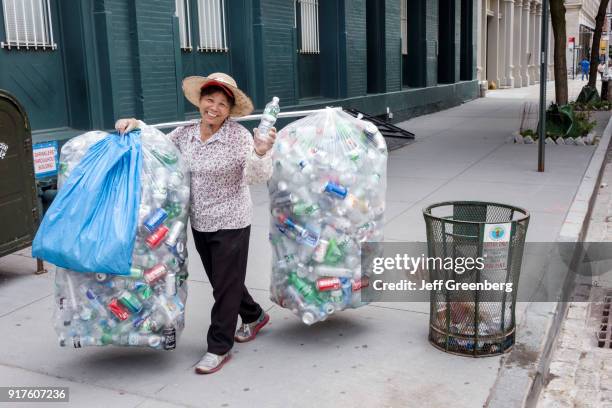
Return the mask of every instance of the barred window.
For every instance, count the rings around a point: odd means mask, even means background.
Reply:
[[[318,0],[298,0],[300,15],[300,53],[309,54],[320,54],[319,41],[319,32],[318,9],[319,7]]]
[[[189,4],[189,0],[175,0],[176,8],[176,14],[178,18],[179,22],[180,40],[180,45],[181,49],[188,51],[192,51],[191,34],[190,13]]]
[[[402,51],[402,55],[408,55],[407,38],[408,38],[407,31],[407,0],[401,0],[401,33]]]
[[[227,52],[226,24],[225,7],[225,0],[198,0],[199,43],[198,51],[207,52]]]
[[[54,41],[50,5],[50,0],[2,0],[2,7],[4,19],[5,33],[5,41],[0,43],[0,47],[9,49],[12,47],[30,49],[56,49],[57,46]]]

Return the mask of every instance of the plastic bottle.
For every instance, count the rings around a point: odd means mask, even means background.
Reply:
[[[261,119],[260,123],[258,127],[260,137],[267,137],[269,131],[274,125],[280,112],[279,99],[278,97],[274,96],[271,101],[265,107]]]

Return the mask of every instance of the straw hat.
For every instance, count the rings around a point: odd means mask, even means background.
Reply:
[[[235,103],[230,112],[230,116],[235,117],[239,117],[249,115],[254,109],[251,99],[237,87],[235,80],[229,75],[222,73],[213,73],[206,77],[198,76],[189,76],[182,81],[182,86],[185,97],[194,105],[198,107],[202,88],[212,85],[216,85],[233,94]]]

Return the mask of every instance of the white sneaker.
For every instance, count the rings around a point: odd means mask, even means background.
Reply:
[[[221,369],[226,362],[231,358],[230,351],[223,355],[218,355],[211,353],[207,352],[200,361],[195,367],[195,372],[198,374],[210,374],[215,372]]]

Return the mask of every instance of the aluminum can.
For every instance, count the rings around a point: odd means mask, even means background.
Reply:
[[[127,291],[123,291],[120,295],[118,299],[121,304],[132,313],[139,313],[142,309],[143,305],[136,296]]]
[[[129,277],[135,279],[139,279],[143,277],[144,271],[142,268],[138,267],[132,267],[131,269],[130,267],[130,272]]]
[[[160,244],[164,239],[170,230],[164,225],[162,225],[152,234],[145,241],[147,245],[148,246],[152,249],[153,249],[160,245]]]
[[[152,233],[165,221],[168,216],[167,212],[163,208],[159,208],[145,221],[143,225],[148,231]]]
[[[164,341],[164,347],[163,345],[164,350],[174,350],[176,347],[176,329],[173,327],[164,328],[164,329],[162,333]]]
[[[313,256],[312,254],[312,259],[317,262],[320,263],[324,262],[327,251],[329,245],[329,241],[321,239],[320,239],[318,244],[314,251]]]
[[[174,273],[167,273],[165,277],[165,294],[169,297],[176,295],[176,274]]]
[[[118,319],[122,321],[126,320],[129,316],[128,312],[124,309],[122,305],[119,304],[117,299],[112,299],[110,303],[109,302],[108,307],[111,313]]]
[[[167,236],[165,243],[168,247],[173,247],[175,246],[180,235],[185,226],[183,222],[179,221],[175,221],[177,222],[174,222]]]
[[[358,291],[365,287],[369,287],[369,279],[367,276],[363,276],[361,279],[355,280],[352,281],[352,290],[353,292]]]
[[[166,275],[168,271],[164,264],[159,264],[144,272],[144,278],[146,282],[150,285],[156,282]]]
[[[318,291],[324,291],[337,290],[341,288],[341,283],[340,278],[336,277],[332,277],[330,278],[321,278],[316,281],[316,286]]]
[[[347,190],[345,187],[330,181],[325,184],[324,189],[325,192],[335,195],[340,198],[343,199],[345,198],[347,194]]]

